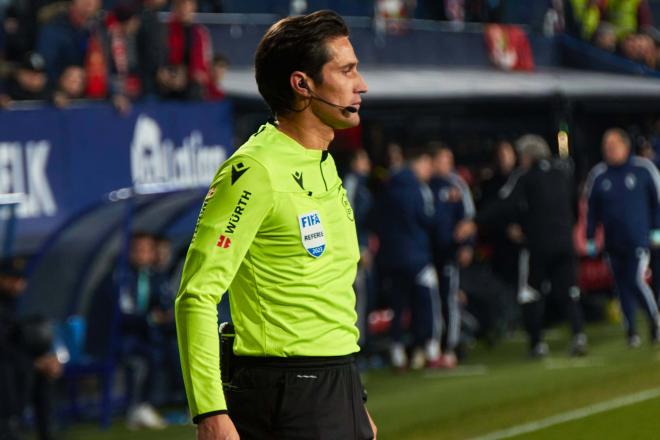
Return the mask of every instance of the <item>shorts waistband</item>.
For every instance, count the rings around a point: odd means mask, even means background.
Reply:
[[[318,368],[339,366],[348,365],[355,362],[355,354],[340,356],[314,357],[269,357],[247,356],[235,356],[234,358],[236,367],[260,367],[265,366],[269,367],[290,368]]]

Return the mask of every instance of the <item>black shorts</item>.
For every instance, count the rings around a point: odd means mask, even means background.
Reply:
[[[229,415],[235,425],[242,440],[365,440],[374,438],[364,405],[362,384],[352,356],[322,358],[267,358],[235,357],[236,366],[230,386],[224,386]]]

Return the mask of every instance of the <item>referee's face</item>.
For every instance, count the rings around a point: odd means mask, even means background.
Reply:
[[[338,37],[325,42],[330,57],[329,61],[322,67],[322,74],[323,82],[315,87],[317,93],[326,100],[341,106],[351,106],[359,110],[361,103],[361,94],[367,93],[367,85],[357,68],[358,62],[352,45],[347,37]],[[311,105],[313,111],[319,119],[329,126],[336,129],[350,128],[359,125],[360,120],[359,112],[351,113],[347,111],[332,107],[314,100]]]

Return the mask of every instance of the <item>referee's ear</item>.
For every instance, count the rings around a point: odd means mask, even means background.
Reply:
[[[312,97],[311,92],[309,88],[309,81],[306,74],[300,71],[293,71],[290,76],[290,84],[296,96],[307,99],[309,99]]]

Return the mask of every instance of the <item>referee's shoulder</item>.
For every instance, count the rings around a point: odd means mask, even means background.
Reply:
[[[252,167],[259,170],[259,174],[270,175],[271,174],[269,170],[271,168],[266,158],[255,155],[248,151],[243,151],[239,149],[227,160],[225,166],[229,165],[234,166],[236,165],[240,167]]]
[[[261,130],[254,134],[237,149],[232,155],[229,160],[234,161],[243,158],[257,163],[268,170],[272,165],[272,152],[268,147],[268,137],[265,133],[261,134],[263,130]]]
[[[263,153],[263,149],[249,141],[236,150],[221,166],[214,180],[217,182],[221,180],[230,179],[233,187],[235,183],[239,187],[244,186],[239,183],[248,184],[254,184],[258,183],[261,188],[272,187],[272,165],[268,160],[268,155]]]

